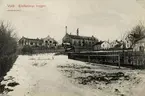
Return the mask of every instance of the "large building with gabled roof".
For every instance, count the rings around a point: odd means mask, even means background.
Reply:
[[[39,38],[34,39],[30,38],[27,38],[23,36],[19,41],[18,44],[19,42],[19,46],[23,47],[24,46],[39,47],[43,47],[42,46],[49,48],[53,48],[57,46],[57,42],[58,41],[54,40],[54,38],[50,38],[52,37],[48,36],[44,38],[39,39]]]
[[[68,34],[67,29],[67,25],[66,28],[66,33],[62,40],[63,44],[63,45],[68,44],[74,48],[76,52],[77,51],[87,50],[85,51],[89,50],[93,50],[93,45],[95,45],[98,41],[98,39],[93,36],[89,37],[90,36],[80,36],[79,34],[79,30],[78,28],[76,32],[77,34],[76,35]]]

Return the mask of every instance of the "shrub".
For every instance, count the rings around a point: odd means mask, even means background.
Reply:
[[[1,82],[3,78],[6,74],[12,67],[17,58],[17,40],[15,34],[14,34],[12,29],[10,27],[8,23],[7,25],[2,22],[0,22],[0,82]]]
[[[31,48],[29,45],[25,45],[22,49],[22,51],[21,49],[22,54],[32,54],[33,52],[32,46]]]

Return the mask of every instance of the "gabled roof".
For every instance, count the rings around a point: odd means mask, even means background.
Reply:
[[[110,42],[108,41],[104,41],[101,43],[106,43],[110,44]]]
[[[117,43],[121,44],[121,41],[116,40]]]
[[[35,39],[23,37],[18,41],[24,40],[23,39],[31,41],[40,42],[44,41],[43,40],[38,38]]]
[[[85,36],[81,36],[75,35],[65,34],[68,36],[73,39],[79,39],[92,40],[98,40],[96,38],[92,36],[93,37]]]
[[[142,37],[135,40],[135,44],[136,43],[144,39],[145,39],[145,36],[142,36]]]
[[[100,45],[105,41],[101,41],[96,43],[94,44],[96,45]]]
[[[116,45],[115,44],[114,48],[119,48],[123,45],[121,43]]]

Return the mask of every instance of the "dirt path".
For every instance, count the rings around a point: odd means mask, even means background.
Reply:
[[[28,56],[30,57],[24,56],[19,56],[19,57],[12,70],[8,73],[7,77],[9,76],[13,76],[15,81],[19,82],[20,85],[19,85],[12,89],[14,89],[14,91],[7,93],[11,96],[95,96],[96,93],[91,92],[89,89],[83,89],[78,87],[74,85],[64,76],[58,71],[56,66],[59,64],[62,64],[66,62],[65,60],[61,60],[65,58],[63,57],[58,57],[54,59],[51,59],[51,56],[46,57],[48,56],[47,55],[43,56],[43,55],[41,56]],[[56,59],[58,60],[55,60]]]

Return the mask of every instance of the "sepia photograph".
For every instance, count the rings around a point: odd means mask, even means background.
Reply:
[[[145,96],[145,24],[145,0],[0,0],[0,96]]]

